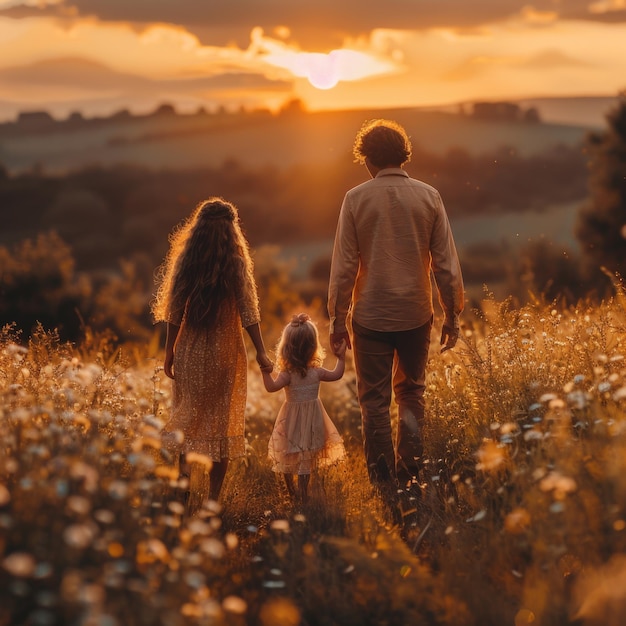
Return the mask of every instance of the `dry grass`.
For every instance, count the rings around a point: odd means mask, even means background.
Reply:
[[[433,345],[428,381],[427,466],[422,479],[422,501],[389,506],[368,486],[360,446],[359,419],[350,371],[342,382],[323,387],[324,403],[346,439],[348,461],[312,479],[310,503],[295,508],[266,461],[266,445],[281,397],[263,393],[257,371],[251,371],[248,412],[249,455],[231,464],[221,506],[208,502],[194,518],[184,516],[177,476],[159,433],[169,405],[169,387],[155,359],[130,348],[115,351],[102,336],[77,350],[59,343],[53,334],[36,332],[26,347],[6,328],[0,340],[0,624],[186,625],[191,624],[424,624],[459,625],[542,624],[619,625],[626,619],[626,411],[626,315],[623,290],[613,301],[564,310],[539,301],[520,309],[487,297],[482,312],[469,316],[465,336],[455,351],[440,355]]]

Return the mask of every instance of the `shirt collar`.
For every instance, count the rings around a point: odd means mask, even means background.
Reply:
[[[409,177],[408,173],[402,168],[398,167],[392,168],[386,168],[381,170],[376,174],[376,178],[384,176],[391,176],[395,175],[400,176]]]

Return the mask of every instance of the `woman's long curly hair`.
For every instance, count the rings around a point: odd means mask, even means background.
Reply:
[[[213,197],[200,203],[188,219],[176,228],[170,236],[170,247],[164,262],[157,271],[157,292],[152,305],[152,311],[155,321],[165,321],[180,324],[184,317],[185,323],[195,328],[213,327],[220,318],[220,314],[229,307],[234,306],[248,273],[249,284],[254,286],[252,261],[250,256],[248,243],[241,229],[238,212],[234,205],[218,197]]]
[[[279,369],[299,373],[302,377],[306,376],[308,368],[321,366],[325,355],[324,349],[320,342],[317,328],[307,313],[301,313],[293,316],[291,322],[284,328],[276,350]]]

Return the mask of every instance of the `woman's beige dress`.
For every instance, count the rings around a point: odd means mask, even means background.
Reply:
[[[174,374],[171,416],[164,429],[167,432],[181,431],[184,437],[178,451],[200,453],[215,461],[240,457],[245,455],[245,426],[244,419],[247,391],[247,354],[242,329],[260,321],[257,293],[255,284],[245,284],[243,291],[231,304],[222,309],[219,322],[212,328],[193,329],[186,324],[183,316],[174,348]],[[208,490],[208,468],[197,467],[193,464],[190,488],[192,500],[197,504],[202,502]]]

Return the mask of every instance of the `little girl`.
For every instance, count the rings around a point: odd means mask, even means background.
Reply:
[[[172,445],[180,455],[181,475],[190,475],[188,511],[194,512],[207,496],[213,500],[218,500],[228,465],[228,459],[245,455],[244,413],[246,405],[247,379],[247,355],[241,327],[246,329],[256,350],[257,363],[266,368],[272,365],[264,346],[259,324],[260,318],[256,288],[248,245],[240,227],[238,213],[234,205],[215,196],[199,204],[190,217],[171,235],[169,252],[160,270],[156,297],[152,307],[155,320],[167,322],[164,373],[173,380],[173,394],[171,416],[164,429],[173,441],[177,430],[182,432],[184,441]],[[184,456],[191,453],[195,459],[208,460],[204,464],[196,462],[187,467]]]
[[[308,497],[308,484],[312,469],[329,465],[344,458],[345,451],[342,439],[323,406],[319,396],[320,381],[338,381],[344,374],[346,343],[335,347],[337,363],[333,371],[321,367],[324,356],[324,350],[320,343],[317,328],[305,312],[293,317],[291,322],[284,328],[277,350],[277,358],[280,371],[276,379],[271,376],[271,367],[262,367],[263,382],[267,391],[275,392],[285,387],[286,400],[279,411],[269,443],[268,452],[275,472],[283,472],[290,496],[297,496],[304,503]],[[296,494],[293,478],[294,474],[298,476],[298,489]]]

